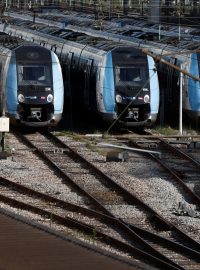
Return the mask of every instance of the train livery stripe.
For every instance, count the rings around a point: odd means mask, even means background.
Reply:
[[[115,105],[115,97],[114,80],[113,69],[112,54],[113,53],[109,52],[106,57],[105,66],[104,70],[103,87],[103,101],[105,109],[105,111],[110,113],[114,113]]]
[[[5,87],[6,91],[5,95],[6,103],[7,110],[8,110],[10,114],[16,114],[17,110],[17,103],[18,105],[17,98],[17,76],[16,63],[16,59],[15,57],[11,57],[9,64],[8,70],[7,72],[6,85]]]
[[[63,90],[64,86],[63,85],[63,80],[61,68],[59,64],[59,61],[57,56],[52,52],[51,51],[52,62],[53,80],[53,88],[56,89],[56,94],[54,91],[54,110],[55,114],[59,114],[63,112],[63,105],[64,101]]]
[[[188,81],[188,88],[189,100],[191,108],[191,110],[196,111],[200,111],[200,82],[198,81],[194,81],[193,79],[189,78]],[[197,54],[195,53],[194,52],[191,56],[191,62],[190,69],[190,73],[197,77],[199,77],[199,66],[195,63],[197,63]]]
[[[160,101],[159,94],[159,84],[157,74],[157,70],[155,73],[155,65],[154,61],[151,57],[147,56],[148,64],[149,68],[150,84],[151,93],[150,96],[150,100],[151,112],[152,114],[156,114],[158,113],[159,105],[159,99]]]

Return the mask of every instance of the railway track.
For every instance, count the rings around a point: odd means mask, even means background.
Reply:
[[[66,227],[78,230],[79,232],[88,236],[93,244],[97,242],[102,242],[106,245],[113,246],[119,251],[124,253],[125,252],[134,260],[141,260],[141,256],[144,262],[159,266],[163,269],[184,269],[182,268],[173,266],[165,262],[161,255],[161,259],[152,256],[152,255],[134,247],[119,237],[119,234],[115,232],[115,238],[109,234],[110,228],[114,223],[116,228],[117,220],[106,215],[65,202],[30,189],[4,178],[0,178],[1,187],[0,190],[4,195],[0,195],[0,200],[16,208],[16,207],[24,210],[32,212],[38,215],[43,217],[43,219],[52,224],[55,222],[63,226],[60,232],[66,232]],[[192,256],[194,256],[195,252],[191,252]],[[195,256],[199,256],[197,252]],[[99,223],[97,226],[97,219]],[[90,225],[95,223],[95,225]]]
[[[115,229],[117,228],[117,235],[120,235],[127,244],[137,249],[145,251],[155,257],[162,259],[162,269],[190,269],[195,269],[199,255],[199,244],[173,225],[166,221],[152,209],[146,205],[136,197],[124,190],[118,185],[112,181],[112,179],[100,171],[76,152],[50,133],[46,134],[37,134],[23,136],[19,133],[20,140],[26,141],[27,145],[50,164],[56,169],[65,181],[70,181],[73,186],[87,198],[86,203],[84,208],[86,212],[92,209],[97,210],[99,215],[103,215],[115,220],[114,225]],[[169,230],[173,236],[168,237],[168,239],[161,241],[160,247],[153,245],[154,239],[158,232],[158,227],[162,230]],[[125,204],[129,208],[128,215],[123,213],[117,213],[116,209]],[[136,219],[135,212],[131,219],[130,217],[132,209],[136,209],[141,212]],[[99,175],[96,180],[88,180],[88,175],[93,175]],[[147,241],[143,237],[145,231],[151,239]],[[176,251],[179,250],[178,253],[171,249],[172,241],[176,247]],[[80,176],[87,176],[87,181]],[[188,265],[188,255],[190,258],[190,265]],[[77,161],[81,162],[77,168]],[[94,191],[94,186],[99,188]],[[165,247],[163,256],[163,244]],[[51,217],[56,217],[53,213]],[[141,214],[143,221],[141,223]],[[76,176],[79,180],[75,180]],[[88,182],[92,182],[92,186]],[[146,224],[143,220],[147,220]],[[130,225],[130,220],[133,223]],[[93,232],[96,229],[92,228]],[[83,171],[80,170],[82,166]],[[98,182],[95,181],[99,178]],[[87,172],[89,166],[89,172]]]
[[[133,140],[135,139],[130,140],[130,145],[140,148],[145,149],[149,149],[153,150],[160,151],[161,155],[161,159],[150,153],[145,153],[150,157],[160,164],[173,178],[179,185],[181,185],[184,190],[188,195],[190,197],[191,203],[195,204],[200,205],[200,195],[197,191],[199,188],[200,167],[200,163],[195,157],[190,154],[192,150],[190,147],[190,151],[184,151],[181,149],[187,149],[188,143],[187,141],[172,140],[170,141],[166,139],[156,137],[158,138],[145,139]],[[197,151],[195,150],[197,156],[198,148]]]

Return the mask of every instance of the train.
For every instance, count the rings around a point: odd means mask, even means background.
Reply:
[[[110,18],[101,16],[98,18],[96,18],[95,14],[89,14],[81,12],[71,11],[69,12],[65,10],[59,9],[54,9],[48,10],[47,11],[35,12],[33,16],[33,11],[26,11],[26,14],[23,12],[15,10],[11,10],[8,12],[6,14],[15,18],[23,18],[23,20],[27,20],[32,21],[34,16],[34,21],[38,23],[43,23],[49,26],[56,26],[62,28],[68,27],[72,26],[77,27],[77,26],[97,30],[104,31],[115,34],[120,34],[124,36],[135,37],[140,39],[151,40],[157,40],[168,37],[178,38],[180,34],[181,38],[198,39],[199,42],[199,29],[191,26],[182,25],[175,25],[167,23],[154,23],[140,16],[135,15],[134,17],[110,17]]]
[[[141,49],[134,46],[128,46],[119,42],[108,41],[104,38],[100,38],[69,30],[50,28],[54,32],[49,35],[49,29],[39,28],[42,26],[28,23],[20,27],[6,23],[0,25],[0,29],[11,35],[17,36],[40,45],[53,51],[57,54],[61,63],[64,80],[68,86],[65,90],[65,95],[66,99],[73,95],[73,105],[81,112],[82,107],[98,114],[105,123],[112,124],[115,120],[120,126],[137,127],[141,127],[150,126],[156,122],[159,111],[159,86],[157,70],[153,58],[143,53]],[[38,30],[30,30],[34,28]]]
[[[43,31],[43,29],[51,34],[57,31],[49,25],[57,24],[61,29],[64,27],[65,31],[75,31],[96,37],[103,38],[115,42],[121,41],[120,42],[128,45],[146,49],[158,56],[160,56],[168,62],[188,72],[191,76],[183,75],[183,91],[182,96],[183,104],[182,103],[183,111],[190,121],[196,122],[198,127],[200,120],[200,86],[199,81],[192,78],[193,77],[200,78],[200,58],[198,50],[199,48],[199,40],[198,33],[194,28],[188,27],[180,27],[169,25],[164,25],[159,29],[158,25],[152,25],[138,19],[113,19],[110,21],[104,21],[104,25],[101,27],[101,31],[94,31],[94,21],[87,17],[82,16],[78,17],[76,13],[66,16],[59,13],[48,15],[48,21],[46,15],[41,14],[37,20],[44,24],[46,19],[47,27],[41,26],[40,30]],[[157,69],[159,80],[160,91],[162,98],[159,103],[162,103],[162,110],[164,110],[165,118],[170,117],[173,113],[178,117],[178,109],[180,105],[180,87],[179,82],[180,72],[173,68],[161,62],[159,65],[157,62]],[[13,15],[19,18],[21,15],[17,14]],[[78,18],[79,27],[75,21]],[[120,25],[120,30],[118,26]]]
[[[61,67],[57,55],[52,51],[39,45],[29,42],[27,42],[18,37],[8,35],[1,31],[0,36],[0,99],[0,113],[9,117],[11,123],[18,125],[37,127],[43,127],[54,126],[58,124],[62,117],[64,100],[64,87]]]

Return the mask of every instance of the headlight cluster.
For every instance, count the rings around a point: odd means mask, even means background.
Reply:
[[[115,98],[117,103],[122,103],[123,99],[121,95],[117,94]],[[145,95],[144,98],[140,98],[138,99],[143,99],[144,101],[144,103],[148,103],[150,100],[150,99],[149,95]],[[133,97],[133,100],[135,100],[135,97]]]
[[[23,94],[19,94],[18,97],[18,102],[23,103],[25,100],[25,98]],[[50,93],[47,97],[47,102],[51,103],[53,100],[53,95],[51,94]],[[36,96],[35,98],[37,98]]]

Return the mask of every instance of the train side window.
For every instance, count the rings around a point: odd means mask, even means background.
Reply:
[[[57,47],[55,44],[51,46],[51,50],[56,53]]]
[[[72,63],[72,67],[75,69],[79,68],[78,67],[78,64],[79,58],[75,56],[74,56],[71,63]]]
[[[99,82],[100,81],[101,75],[101,68],[99,68],[98,77]]]
[[[79,61],[79,65],[78,66],[79,70],[81,70],[85,71],[87,66],[88,60],[86,59],[80,58]]]
[[[62,64],[69,64],[70,60],[69,55],[69,53],[66,54],[62,53],[61,52],[60,60]]]
[[[69,52],[68,59],[70,66],[72,66],[73,65],[74,53],[75,52]]]
[[[94,84],[95,85],[97,78],[97,74],[98,74],[97,70],[97,66],[95,66],[94,60],[92,60],[91,69],[90,75],[90,79],[91,85]]]
[[[45,42],[43,40],[42,42],[41,40],[40,45],[44,47],[45,46]]]
[[[60,61],[63,61],[64,63],[63,58],[63,57],[66,58],[66,55],[64,54],[63,53],[64,44],[63,42],[61,49],[60,48],[60,53],[59,57]],[[68,57],[68,53],[67,52],[67,57]]]

